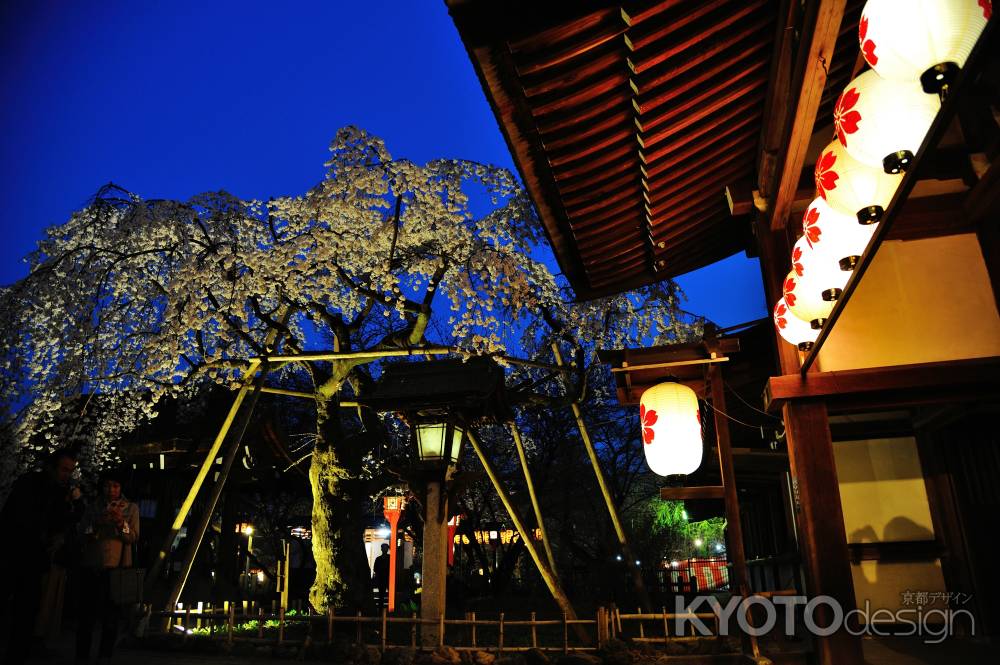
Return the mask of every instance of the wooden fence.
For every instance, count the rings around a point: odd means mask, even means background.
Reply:
[[[384,609],[379,616],[366,616],[359,612],[348,615],[287,612],[281,608],[266,609],[246,602],[236,602],[215,606],[205,603],[180,608],[172,612],[152,612],[151,616],[166,620],[169,633],[185,641],[195,632],[210,639],[285,644],[301,643],[307,639],[313,643],[321,643],[324,635],[327,643],[333,643],[336,635],[349,637],[355,644],[380,648],[404,647],[417,648],[426,645],[419,638],[419,627],[437,626],[438,646],[446,645],[459,650],[477,650],[494,651],[499,654],[537,649],[550,652],[595,651],[611,639],[627,636],[631,639],[652,644],[703,639],[693,633],[676,634],[669,627],[675,619],[699,619],[719,633],[718,619],[714,613],[677,614],[664,611],[658,613],[623,613],[616,607],[599,607],[593,618],[570,619],[564,614],[559,618],[538,618],[534,611],[529,618],[510,619],[502,612],[494,618],[481,618],[474,612],[467,613],[464,618],[420,619],[415,612],[408,616],[390,616]],[[587,642],[570,637],[578,628],[586,632]],[[301,632],[304,627],[307,636],[288,636],[288,631]],[[393,626],[404,629],[395,631],[395,641],[389,639]],[[245,636],[248,624],[255,635]],[[401,631],[405,637],[404,641],[398,640]]]

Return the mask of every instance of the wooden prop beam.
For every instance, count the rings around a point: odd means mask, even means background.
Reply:
[[[724,486],[702,486],[698,487],[660,487],[660,498],[664,500],[718,499],[723,499],[726,495],[726,490]]]
[[[208,451],[196,476],[183,502],[159,551],[148,572],[147,580],[155,580],[160,573],[173,544],[191,509],[197,496],[201,489],[208,474],[217,458],[222,445],[244,400],[251,389],[251,384],[246,379],[253,377],[261,363],[257,360],[251,360],[245,379],[217,435]],[[172,611],[172,605],[167,609]]]
[[[488,476],[521,538],[522,542],[557,604],[570,620],[575,620],[577,616],[571,602],[561,587],[555,574],[542,558],[535,543],[531,537],[523,519],[510,497],[503,482],[474,432],[470,430],[467,434],[470,442]],[[574,624],[578,634],[587,644],[591,641],[590,637],[579,624]]]
[[[260,374],[253,382],[253,387],[247,404],[242,406],[234,428],[230,433],[228,446],[211,493],[203,509],[198,522],[194,529],[188,533],[188,546],[182,566],[171,590],[165,607],[166,611],[173,611],[183,590],[204,536],[207,531],[234,461],[239,451],[241,443],[261,393],[261,388],[267,374],[266,364]]]
[[[636,560],[632,553],[630,545],[611,492],[602,470],[595,449],[578,403],[574,401],[571,405],[574,416],[603,497],[624,557],[626,564],[630,570],[636,592],[644,610],[651,611],[652,607],[642,579],[641,568],[634,564]],[[563,360],[557,343],[552,343],[552,349],[557,364],[563,367]]]
[[[521,467],[524,475],[536,521],[541,534],[548,564],[554,575],[558,578],[558,573],[551,545],[543,519],[538,499],[528,464],[522,438],[515,422],[511,421],[509,425],[514,439]]]

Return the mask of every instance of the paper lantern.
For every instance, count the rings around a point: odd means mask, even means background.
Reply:
[[[811,264],[811,251],[800,251],[799,261],[794,261],[795,250],[793,248],[793,268],[788,274],[783,284],[783,296],[792,314],[816,329],[820,329],[832,310],[834,302],[823,299],[822,294],[824,287],[821,280],[816,278],[823,273]]]
[[[853,158],[836,138],[822,150],[815,166],[814,175],[818,195],[824,199],[831,207],[856,216],[861,224],[871,224],[880,221],[902,179],[902,174],[888,174],[881,168],[872,167]]]
[[[817,263],[834,265],[839,272],[853,270],[875,232],[876,224],[865,225],[859,224],[855,217],[836,210],[821,198],[817,198],[809,206],[803,216],[803,235],[799,242],[804,241],[816,256]],[[842,280],[846,283],[846,277]]]
[[[811,349],[819,333],[818,329],[813,329],[811,325],[791,314],[786,301],[782,298],[777,302],[773,311],[773,318],[777,333],[786,341],[794,345],[801,351],[807,351]]]
[[[862,54],[867,62],[879,76],[900,81],[920,81],[926,93],[938,93],[953,80],[969,55],[992,13],[991,0],[869,0],[865,6],[859,24],[859,40]]]
[[[838,139],[852,157],[873,167],[882,167],[886,173],[901,173],[911,163],[940,107],[940,100],[935,96],[925,94],[916,82],[905,82],[883,79],[870,69],[854,79],[839,97],[834,107],[834,122]]]
[[[663,476],[692,473],[701,465],[703,451],[700,412],[696,394],[689,387],[673,382],[664,382],[642,392],[640,403],[640,415],[643,445],[647,464],[654,473]]]

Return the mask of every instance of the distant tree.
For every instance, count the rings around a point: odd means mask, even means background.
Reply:
[[[461,160],[435,160],[423,165],[391,157],[382,141],[352,126],[336,133],[325,179],[302,195],[248,202],[223,192],[201,194],[187,201],[146,200],[110,184],[64,224],[49,229],[30,258],[30,275],[0,292],[0,352],[6,439],[16,449],[4,457],[25,465],[31,454],[71,442],[84,443],[96,467],[115,460],[115,441],[157,412],[157,404],[166,396],[185,398],[211,383],[234,387],[246,379],[250,359],[322,349],[371,352],[373,356],[321,363],[285,362],[270,364],[271,381],[293,385],[315,395],[315,433],[308,467],[313,500],[312,527],[317,573],[310,599],[315,607],[369,602],[367,564],[361,547],[364,509],[371,496],[395,479],[373,453],[403,433],[398,421],[338,407],[339,396],[361,394],[370,388],[378,352],[437,344],[453,347],[465,354],[545,353],[553,339],[573,344],[577,369],[582,370],[593,346],[678,341],[694,330],[681,314],[679,288],[668,280],[632,293],[584,303],[575,302],[564,282],[541,258],[543,241],[531,203],[512,175],[504,169]],[[544,370],[512,369],[510,379],[526,402],[559,394],[536,389],[546,379]],[[92,416],[85,407],[90,395],[101,396],[100,417]],[[67,419],[66,404],[85,405]]]

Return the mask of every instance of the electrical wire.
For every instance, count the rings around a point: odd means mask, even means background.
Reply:
[[[754,406],[741,397],[737,391],[731,386],[727,382],[723,381],[724,386],[740,401],[749,408],[778,422],[782,422],[781,418],[779,418]]]
[[[733,417],[726,413],[718,409],[707,400],[699,400],[717,413],[725,417],[734,422],[754,430],[761,430],[763,426],[749,424]]]

